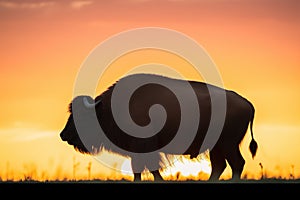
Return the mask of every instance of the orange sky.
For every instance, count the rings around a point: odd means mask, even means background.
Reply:
[[[245,172],[254,177],[260,177],[260,161],[269,175],[288,177],[293,167],[295,176],[300,176],[300,160],[298,154],[300,150],[300,95],[299,91],[300,59],[300,2],[295,0],[163,0],[158,2],[154,0],[68,1],[0,1],[0,64],[1,68],[0,81],[1,96],[0,101],[0,175],[1,179],[23,177],[34,169],[38,177],[63,177],[65,173],[70,179],[73,171],[73,158],[79,161],[78,172],[86,175],[86,166],[92,161],[92,175],[96,177],[106,177],[114,173],[100,163],[90,157],[80,154],[61,141],[58,134],[64,126],[68,116],[67,107],[72,98],[73,88],[77,73],[83,61],[96,46],[110,36],[129,29],[152,26],[173,29],[189,36],[203,46],[216,64],[222,77],[225,87],[236,91],[250,100],[256,108],[256,115],[254,127],[254,134],[259,144],[258,155],[253,161],[248,150],[249,137],[248,133],[241,147],[246,161]],[[146,59],[148,52],[143,52]],[[144,58],[142,54],[138,58]],[[182,72],[188,74],[187,70]]]

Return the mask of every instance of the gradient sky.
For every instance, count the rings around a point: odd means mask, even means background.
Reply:
[[[126,30],[150,26],[167,28],[182,32],[195,40],[204,47],[217,66],[222,77],[225,88],[234,90],[249,99],[254,104],[256,111],[254,126],[254,135],[259,144],[257,157],[252,161],[248,147],[250,137],[248,133],[241,146],[243,155],[246,160],[245,173],[257,178],[261,175],[260,162],[266,174],[278,177],[289,177],[290,173],[300,177],[300,161],[299,157],[300,147],[300,95],[299,91],[300,59],[300,2],[296,0],[166,0],[159,1],[147,0],[74,1],[70,0],[60,1],[4,1],[0,0],[0,70],[0,88],[1,92],[0,105],[0,175],[2,179],[11,178],[24,178],[25,174],[35,174],[39,177],[63,177],[65,173],[70,179],[72,175],[74,163],[79,162],[78,170],[85,174],[88,163],[92,161],[92,172],[95,177],[106,177],[114,173],[100,163],[89,157],[76,152],[59,138],[59,133],[63,128],[68,117],[67,107],[72,98],[73,86],[82,62],[97,45],[113,35]],[[140,58],[146,58],[147,51]],[[159,59],[158,55],[153,59]]]

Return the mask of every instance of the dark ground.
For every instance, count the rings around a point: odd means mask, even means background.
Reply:
[[[78,197],[84,195],[88,195],[84,198],[93,198],[97,199],[97,194],[99,199],[108,198],[124,198],[134,196],[134,197],[151,199],[150,198],[160,199],[161,195],[169,197],[177,197],[186,199],[187,195],[191,195],[198,199],[212,197],[220,198],[220,195],[229,198],[233,196],[241,198],[240,193],[243,198],[253,196],[253,198],[261,197],[263,195],[281,195],[283,194],[286,199],[289,195],[300,194],[300,179],[286,180],[288,179],[263,179],[261,180],[243,180],[236,182],[229,180],[222,180],[217,182],[197,181],[173,181],[155,182],[151,181],[133,182],[125,180],[119,181],[105,181],[101,180],[83,181],[47,181],[43,182],[35,181],[4,181],[0,182],[0,192],[4,195],[5,192],[10,197],[22,195],[31,197],[36,196],[40,199],[53,196],[57,199],[61,195],[67,195],[69,200],[71,196]]]

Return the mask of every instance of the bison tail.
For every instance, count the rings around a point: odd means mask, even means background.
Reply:
[[[251,112],[250,123],[251,139],[252,137],[249,147],[250,151],[252,155],[252,159],[254,159],[255,156],[257,151],[258,145],[254,138],[253,133],[253,123],[255,111],[255,109],[251,103],[250,102],[252,110]]]
[[[253,139],[252,139],[249,146],[250,151],[252,155],[253,160],[255,156],[257,151],[258,146],[257,142]]]

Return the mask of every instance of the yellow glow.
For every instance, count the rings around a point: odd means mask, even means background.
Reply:
[[[165,180],[179,181],[190,180],[207,180],[211,171],[211,166],[207,156],[208,156],[208,152],[204,152],[206,153],[201,154],[196,158],[190,159],[188,155],[184,156],[174,155],[168,155],[162,154],[163,166],[161,170],[160,168],[160,172]],[[133,180],[133,175],[130,161],[130,157],[124,160],[121,166],[122,175],[130,177],[128,180]],[[142,180],[154,180],[152,175],[147,168],[142,174]]]
[[[207,180],[209,177],[211,170],[210,162],[207,157],[207,152],[201,154],[197,157],[192,159],[189,158],[189,155],[166,155],[165,158],[165,168],[163,168],[162,172],[164,175],[166,180],[176,180],[180,181],[185,180]]]

